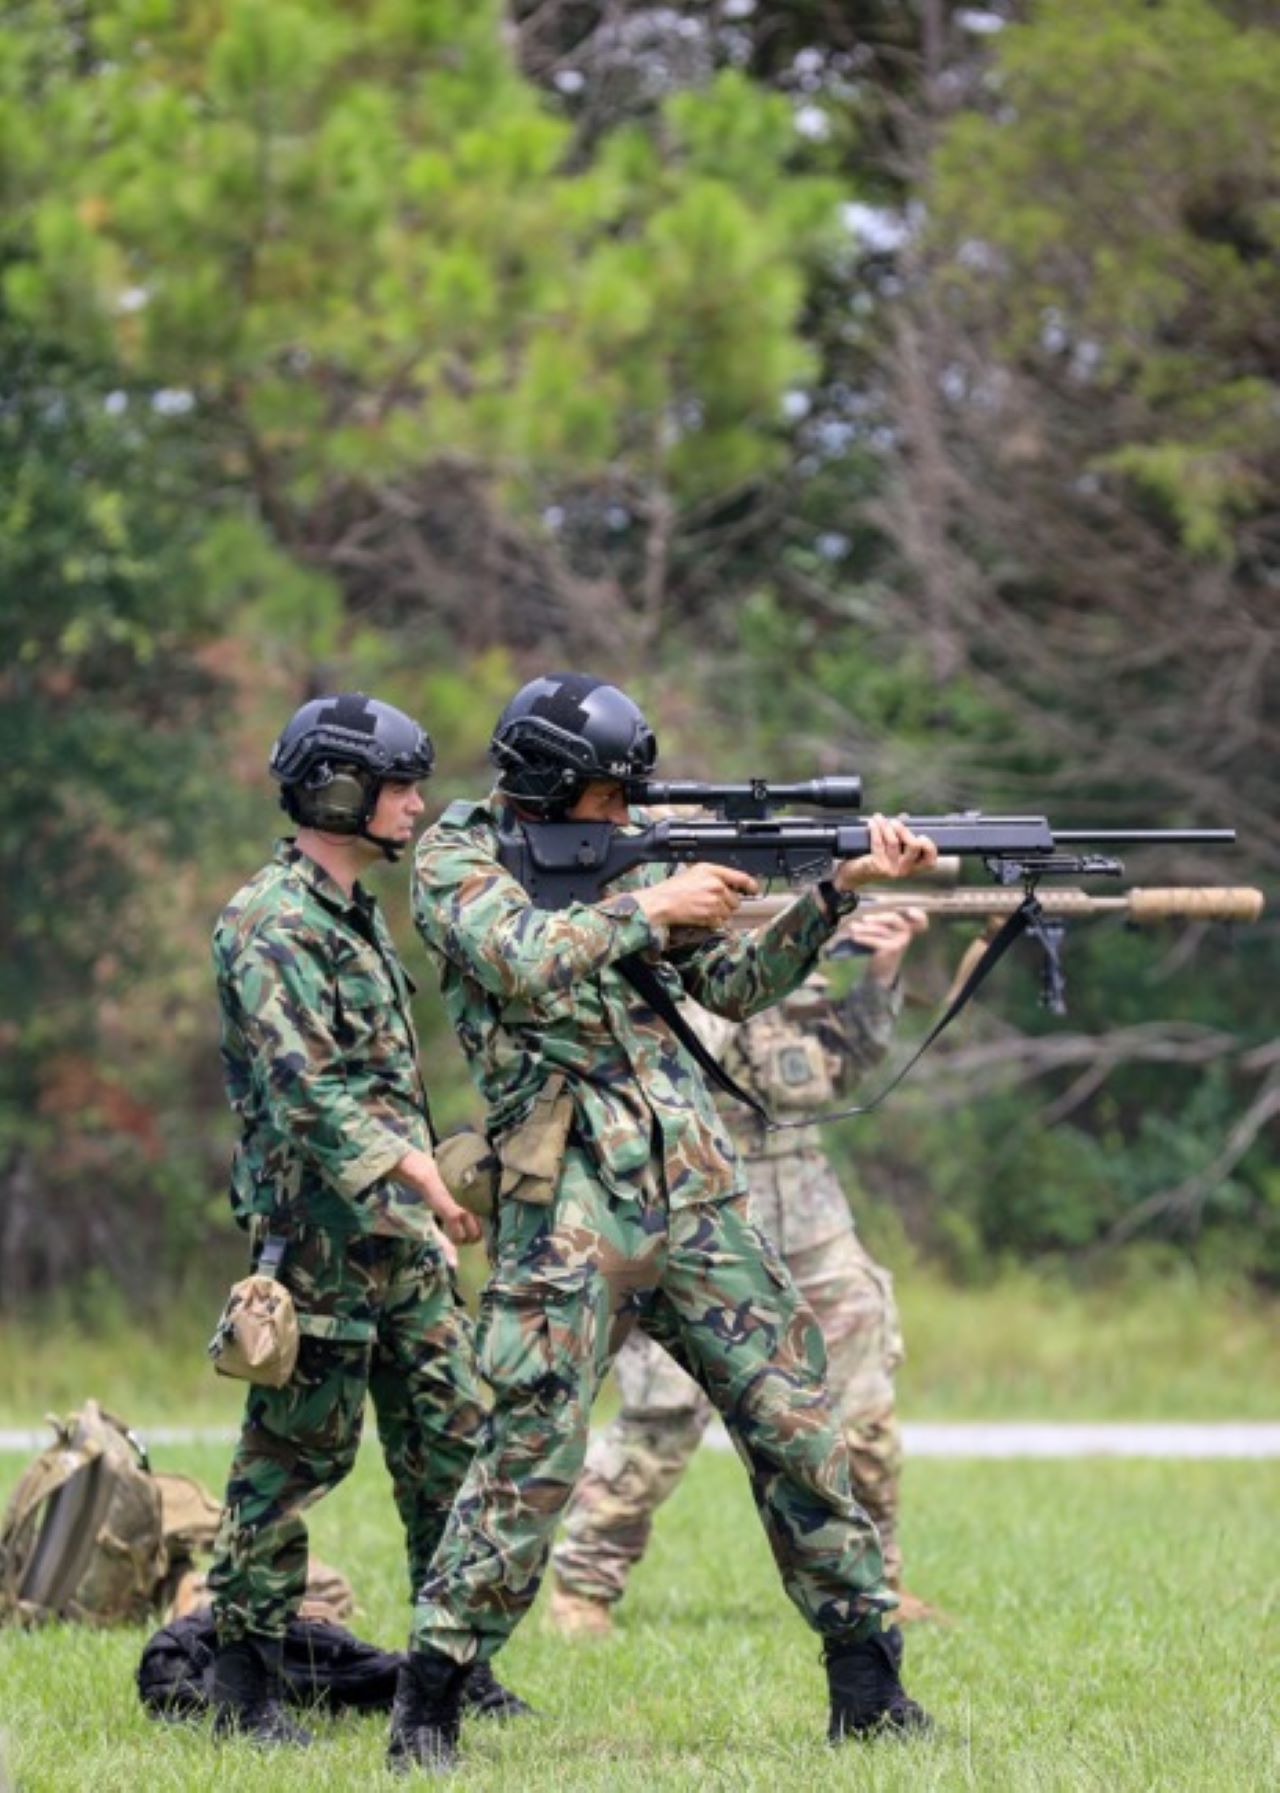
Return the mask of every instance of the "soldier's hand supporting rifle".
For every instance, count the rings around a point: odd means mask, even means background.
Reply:
[[[637,893],[638,904],[651,922],[666,926],[720,927],[727,923],[745,898],[759,894],[757,881],[738,869],[700,862],[678,872],[658,885]],[[937,846],[927,837],[915,834],[903,820],[875,814],[869,818],[870,852],[839,864],[832,879],[842,893],[855,892],[866,885],[915,876],[931,869],[937,861]]]
[[[855,859],[841,861],[832,878],[840,892],[855,892],[869,884],[917,876],[932,869],[936,865],[938,853],[935,843],[926,836],[915,834],[902,818],[887,818],[877,812],[869,818],[870,852]]]

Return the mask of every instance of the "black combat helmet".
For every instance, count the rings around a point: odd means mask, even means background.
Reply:
[[[270,752],[269,769],[281,787],[281,805],[298,824],[336,834],[359,835],[374,841],[392,859],[401,848],[368,832],[383,781],[421,781],[431,774],[435,753],[427,732],[408,715],[391,705],[358,692],[316,698],[301,706],[290,719]]]
[[[528,683],[515,695],[498,720],[490,745],[490,756],[499,770],[498,788],[521,806],[547,816],[569,808],[588,781],[615,780],[624,785],[650,775],[657,757],[657,739],[637,704],[616,686],[585,674],[552,673]]]

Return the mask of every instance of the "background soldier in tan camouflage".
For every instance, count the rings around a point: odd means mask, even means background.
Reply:
[[[479,1224],[455,1204],[436,1173],[405,975],[374,899],[355,880],[360,869],[404,850],[424,807],[416,786],[432,769],[431,742],[409,716],[359,693],[312,701],[290,719],[270,764],[299,833],[226,905],[213,936],[228,1097],[243,1126],[232,1178],[233,1210],[251,1232],[256,1258],[268,1236],[285,1241],[280,1278],[292,1294],[302,1335],[295,1370],[285,1387],[251,1387],[208,1582],[220,1641],[211,1676],[216,1729],[271,1743],[310,1741],[279,1704],[282,1637],[306,1590],[307,1536],[301,1513],[347,1475],[356,1457],[366,1395],[371,1393],[406,1540],[411,1593],[421,1583],[483,1419],[467,1319],[455,1292],[436,1221],[457,1241],[476,1237]],[[492,1685],[468,1690],[478,1703],[501,1704]]]
[[[897,1537],[902,1444],[894,1404],[894,1374],[902,1358],[902,1341],[890,1274],[866,1252],[816,1126],[771,1133],[746,1106],[722,1097],[719,1103],[748,1171],[750,1217],[773,1241],[823,1330],[835,1408],[849,1452],[854,1494],[880,1530],[887,1580],[900,1597],[895,1619],[924,1618],[932,1609],[901,1588],[902,1560]],[[593,1440],[553,1558],[552,1624],[566,1636],[605,1636],[630,1572],[648,1545],[655,1510],[678,1486],[714,1413],[697,1384],[654,1342],[637,1330],[623,1347],[613,1369],[623,1401],[619,1415]],[[702,1038],[733,1078],[780,1118],[792,1120],[830,1105],[885,1056],[901,1006],[900,963],[913,937],[928,925],[920,910],[856,917],[844,930],[871,955],[864,978],[839,1001],[832,997],[828,979],[816,973],[777,1006],[737,1026],[701,1011],[691,1015]]]
[[[534,1601],[557,1520],[582,1469],[592,1402],[616,1352],[637,1321],[677,1355],[722,1415],[749,1470],[753,1495],[788,1596],[825,1645],[832,1740],[881,1728],[920,1731],[928,1720],[903,1690],[881,1615],[894,1607],[874,1526],[852,1496],[846,1452],[830,1413],[821,1334],[774,1248],[746,1215],[746,1181],[698,1066],[666,1020],[628,980],[628,961],[640,955],[668,998],[688,993],[713,1012],[739,1019],[771,1005],[805,978],[861,883],[927,868],[937,852],[900,822],[871,818],[872,849],[749,936],[724,927],[753,881],[737,870],[702,864],[668,877],[648,865],[614,881],[603,901],[541,911],[499,859],[499,828],[526,815],[631,824],[624,785],[652,768],[657,746],[641,712],[620,690],[581,675],[554,674],[524,687],[501,717],[492,744],[501,784],[490,803],[455,803],[424,836],[415,864],[414,917],[440,972],[443,999],[484,1096],[504,1176],[495,1222],[494,1272],[482,1296],[479,1364],[493,1391],[493,1410],[416,1607],[404,1698],[393,1717],[389,1761],[445,1769],[456,1760],[460,1686],[468,1664],[493,1656]],[[668,930],[679,925],[707,930],[698,942],[671,948]]]

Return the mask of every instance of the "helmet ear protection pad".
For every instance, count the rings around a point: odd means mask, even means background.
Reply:
[[[382,780],[353,766],[319,761],[299,782],[283,785],[280,794],[281,804],[291,818],[300,825],[336,834],[359,834],[369,822],[375,809]]]

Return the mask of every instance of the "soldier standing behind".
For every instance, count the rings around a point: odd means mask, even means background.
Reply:
[[[434,753],[426,733],[402,711],[358,693],[314,700],[294,714],[272,751],[271,769],[298,834],[226,905],[213,940],[228,1098],[242,1125],[230,1190],[235,1216],[250,1232],[255,1265],[268,1237],[284,1244],[278,1276],[294,1298],[301,1336],[296,1367],[287,1385],[250,1388],[209,1579],[218,1638],[211,1683],[216,1735],[239,1734],[265,1744],[310,1742],[280,1705],[280,1663],[284,1634],[304,1595],[308,1552],[302,1511],[342,1481],[355,1461],[366,1395],[370,1393],[406,1539],[411,1595],[421,1583],[484,1417],[467,1321],[449,1275],[437,1221],[455,1243],[478,1236],[478,1223],[452,1200],[437,1174],[409,1004],[411,989],[375,900],[356,877],[379,859],[396,860],[412,839]],[[467,1703],[513,1709],[489,1677],[472,1678]]]
[[[540,911],[501,862],[499,830],[521,818],[565,816],[629,827],[626,785],[652,771],[657,744],[640,709],[618,688],[579,674],[554,674],[523,687],[499,720],[491,746],[501,781],[489,802],[455,803],[423,838],[415,864],[414,917],[440,972],[443,999],[489,1108],[489,1128],[505,1171],[494,1226],[494,1271],[483,1293],[479,1364],[493,1391],[493,1411],[420,1595],[392,1723],[390,1764],[445,1770],[456,1761],[460,1689],[470,1664],[499,1650],[535,1597],[555,1526],[583,1466],[591,1405],[615,1354],[636,1322],[676,1353],[720,1411],[750,1469],[752,1491],[788,1596],[825,1645],[832,1741],[883,1729],[917,1733],[928,1721],[903,1690],[881,1615],[893,1608],[874,1525],[852,1497],[847,1456],[831,1417],[820,1334],[775,1250],[746,1216],[746,1183],[699,1068],[627,973],[633,955],[643,958],[668,999],[684,994],[735,1020],[772,1005],[804,979],[861,884],[927,869],[937,850],[900,822],[870,819],[871,848],[751,936],[725,927],[753,880],[736,870],[704,863],[667,876],[646,865],[613,882],[602,901]],[[699,943],[671,949],[671,927],[707,929]]]
[[[720,1104],[748,1173],[750,1217],[776,1245],[823,1332],[836,1414],[849,1452],[854,1495],[879,1528],[888,1583],[899,1595],[896,1620],[930,1617],[931,1608],[901,1588],[902,1560],[897,1535],[902,1452],[893,1380],[903,1352],[891,1275],[872,1259],[857,1237],[850,1208],[815,1126],[770,1133],[754,1113],[727,1099]],[[696,1384],[658,1345],[638,1331],[625,1344],[613,1368],[623,1402],[616,1418],[593,1440],[553,1558],[552,1624],[567,1637],[604,1636],[632,1569],[647,1548],[655,1512],[680,1482],[714,1413]],[[900,966],[911,939],[928,925],[923,911],[908,910],[854,919],[845,931],[871,954],[865,977],[840,1001],[831,999],[828,980],[817,973],[779,1004],[738,1026],[701,1011],[690,1020],[731,1076],[781,1119],[794,1120],[830,1105],[885,1056],[901,1006]]]

